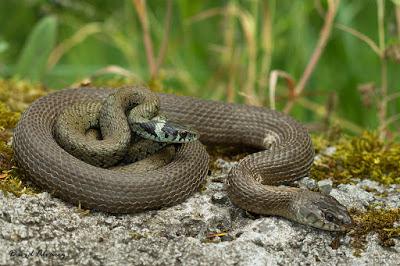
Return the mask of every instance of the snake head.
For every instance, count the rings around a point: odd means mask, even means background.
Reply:
[[[198,132],[186,126],[175,123],[170,121],[158,120],[154,119],[147,122],[144,122],[135,124],[133,130],[143,138],[150,139],[158,142],[179,143],[185,143],[197,140],[199,136]]]
[[[301,223],[315,227],[321,229],[331,231],[347,231],[352,224],[352,220],[346,208],[330,195],[307,191],[306,193],[302,193],[301,199],[295,204],[296,214],[296,220]]]
[[[164,137],[165,141],[165,142],[178,143],[185,143],[193,141],[198,139],[200,134],[196,131],[187,126],[182,125],[169,121],[167,121],[160,129],[160,135]]]

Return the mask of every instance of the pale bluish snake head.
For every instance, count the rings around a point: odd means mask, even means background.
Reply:
[[[296,215],[295,219],[299,222],[303,224],[309,225],[321,229],[331,231],[345,231],[349,229],[352,225],[352,220],[346,208],[342,205],[335,199],[331,196],[324,194],[313,192],[311,197],[303,197],[296,203],[294,205]]]
[[[199,137],[199,133],[189,127],[182,125],[169,121],[165,121],[156,119],[158,120],[151,120],[147,122],[137,123],[134,131],[142,137],[144,138],[153,140],[158,142],[179,143],[186,143],[197,140]]]

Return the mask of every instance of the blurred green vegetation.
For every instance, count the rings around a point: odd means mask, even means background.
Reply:
[[[0,5],[0,76],[4,78],[15,77],[30,80],[58,90],[86,79],[107,79],[123,76],[127,82],[149,83],[159,90],[206,98],[239,102],[256,102],[268,107],[268,85],[270,71],[278,69],[287,72],[298,82],[312,55],[319,37],[327,7],[326,1],[226,0],[176,0],[170,1],[156,0],[144,2],[127,0],[116,1],[28,0],[21,1],[1,0]],[[378,129],[379,121],[378,114],[379,90],[381,82],[381,59],[366,43],[336,26],[342,24],[366,35],[379,45],[377,9],[377,1],[370,0],[362,1],[341,0],[328,43],[304,91],[303,98],[307,100],[296,104],[291,114],[300,120],[306,122],[323,120],[318,110],[325,107],[329,99],[335,99],[326,112],[335,114],[341,126],[356,131],[357,127],[371,129]],[[138,10],[140,3],[146,8],[150,34],[156,58],[165,37],[167,45],[166,56],[155,76],[151,75],[143,39],[143,32]],[[394,1],[385,0],[384,25],[386,45],[399,43],[400,12]],[[394,60],[387,60],[388,95],[400,92],[400,64]],[[277,109],[282,110],[288,100],[289,92],[284,81],[280,81],[277,90]],[[400,113],[400,97],[388,102],[387,118]],[[358,86],[369,83],[372,93],[360,93]],[[169,2],[171,6],[170,31],[166,30],[168,11]],[[398,122],[391,124],[392,132],[399,131]]]

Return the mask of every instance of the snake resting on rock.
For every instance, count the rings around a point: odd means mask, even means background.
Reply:
[[[134,86],[123,90],[131,89],[135,92],[133,103],[124,98],[107,100],[119,90],[104,88],[100,89],[88,88],[65,89],[48,95],[37,100],[25,111],[14,132],[13,145],[17,163],[35,183],[68,202],[92,209],[113,213],[134,213],[173,205],[181,202],[198,190],[207,175],[209,157],[202,143],[253,147],[260,151],[249,155],[239,161],[229,173],[226,182],[226,190],[232,203],[248,211],[265,215],[277,215],[304,224],[331,231],[344,231],[351,223],[351,219],[345,207],[329,195],[285,185],[291,182],[307,176],[313,161],[314,153],[310,137],[303,126],[290,117],[275,111],[257,107],[204,100],[190,97],[165,94],[155,94],[142,87]],[[80,151],[73,156],[75,147],[69,142],[62,144],[57,138],[63,138],[63,124],[59,125],[57,121],[73,106],[92,102],[103,103],[119,114],[90,115],[81,110],[71,111],[76,116],[66,123],[77,127],[83,123],[75,120],[81,118],[90,124],[104,116],[108,122],[100,125],[101,136],[87,138],[88,143],[104,143],[109,147],[116,146],[109,141],[130,143],[133,137],[122,138],[117,131],[122,127],[126,132],[127,119],[118,116],[128,114],[127,108],[141,108],[155,114],[159,110],[171,121],[180,125],[186,125],[200,133],[200,139],[180,144],[173,144],[169,151],[161,150],[161,157],[172,154],[164,164],[158,165],[152,161],[160,160],[157,153],[147,158],[152,165],[146,172],[142,169],[148,165],[124,169],[107,169],[100,166],[109,166],[120,161],[126,151],[116,148],[108,159],[99,159],[99,165],[76,158]],[[66,145],[72,149],[68,152],[59,145]],[[84,156],[90,161],[93,156],[90,152]],[[105,148],[99,147],[100,153],[106,154]],[[105,108],[94,104],[94,109]],[[82,149],[86,150],[90,147],[84,144]],[[89,132],[91,125],[83,129]]]

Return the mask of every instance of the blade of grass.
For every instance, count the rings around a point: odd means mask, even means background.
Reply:
[[[239,20],[241,24],[246,41],[248,54],[247,78],[244,87],[244,91],[241,95],[246,95],[245,100],[247,104],[260,106],[261,104],[255,92],[256,68],[256,42],[255,38],[256,28],[256,23],[253,16],[248,12],[244,10],[239,9]]]
[[[82,42],[83,41],[88,37],[99,32],[101,32],[102,28],[101,29],[101,24],[97,23],[89,23],[81,28],[71,37],[67,39],[62,42],[53,50],[49,56],[47,63],[47,70],[51,70],[57,63],[63,55],[75,46]]]
[[[18,60],[15,75],[19,76],[19,77],[28,79],[32,81],[40,81],[46,72],[46,65],[50,54],[56,42],[57,26],[57,19],[53,16],[47,16],[40,20],[34,27],[29,35],[22,52]]]
[[[366,43],[378,56],[380,56],[381,52],[378,46],[371,38],[360,32],[354,29],[342,24],[335,24],[335,27],[348,33],[349,33],[354,36]]]

